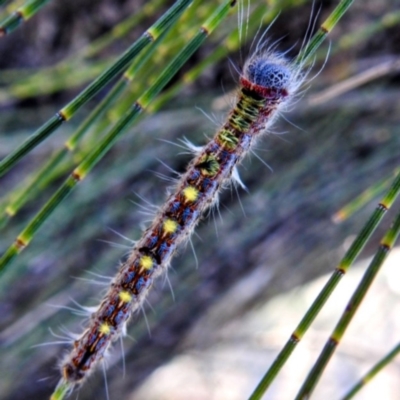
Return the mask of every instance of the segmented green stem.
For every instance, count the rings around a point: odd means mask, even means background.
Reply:
[[[193,0],[179,0],[128,49],[112,66],[107,69],[68,104],[59,111],[40,128],[18,148],[0,162],[0,176],[4,175],[7,171],[15,165],[21,158],[35,147],[56,130],[63,122],[71,119],[80,108],[106,85],[116,76],[123,71],[142,50],[156,39],[169,27],[173,24],[187,7],[191,4]]]
[[[71,174],[62,185],[20,234],[13,243],[7,250],[0,260],[0,271],[4,270],[7,264],[29,244],[36,232],[48,217],[61,202],[71,192],[78,182],[82,181],[90,171],[112,146],[115,142],[127,129],[138,116],[147,108],[150,103],[207,37],[221,22],[225,17],[230,9],[235,4],[230,0],[226,0],[210,17],[199,30],[199,31],[163,71],[154,83],[133,105],[130,109],[117,123],[103,139]]]
[[[382,219],[386,212],[392,205],[400,193],[400,172],[388,192],[381,201],[359,234],[356,238],[335,270],[296,328],[260,382],[250,398],[251,400],[260,399],[268,388],[310,326],[336,287],[342,277],[349,269]]]
[[[341,317],[313,367],[305,380],[296,397],[296,400],[309,399],[330,359],[336,349],[346,330],[373,281],[397,239],[400,232],[400,212],[395,219],[392,225],[382,239],[379,248],[369,266],[365,272],[362,279],[347,305]]]
[[[164,36],[168,30],[168,28],[146,52],[138,61],[133,63],[105,97],[81,124],[76,131],[65,143],[63,148],[57,151],[43,167],[36,173],[34,177],[29,179],[29,182],[25,183],[20,191],[16,195],[12,196],[10,201],[4,206],[4,212],[0,217],[0,227],[4,226],[9,219],[15,216],[22,206],[34,195],[38,192],[41,184],[49,181],[49,177],[57,166],[64,160],[67,155],[75,151],[78,144],[94,123],[122,93],[133,79],[138,70],[139,70],[156,49],[159,42]]]
[[[39,11],[42,7],[46,5],[50,0],[32,0],[27,2],[12,13],[6,18],[2,21],[0,21],[0,37],[8,34],[14,30],[20,25],[28,20]]]
[[[64,90],[82,86],[96,77],[107,67],[112,64],[112,58],[103,56],[98,60],[92,59],[113,42],[127,35],[131,29],[146,18],[156,15],[156,12],[166,0],[154,0],[147,3],[137,11],[115,26],[111,31],[107,32],[80,50],[67,57],[62,61],[53,65],[37,69],[19,69],[3,70],[0,76],[0,84],[4,84],[7,86],[0,91],[0,103],[7,103],[12,102],[16,99],[23,99],[43,94],[49,94]]]
[[[2,208],[2,213],[0,216],[0,228],[4,227],[11,218],[15,216],[20,209],[29,199],[38,194],[43,187],[49,182],[54,175],[54,171],[63,160],[70,150],[66,146],[56,152],[44,166],[36,173],[34,177],[29,177],[23,184],[21,190],[18,191],[10,196],[10,199],[6,202]]]
[[[400,342],[395,347],[368,371],[360,380],[360,381],[355,384],[344,396],[341,400],[349,400],[353,398],[355,394],[356,394],[371,380],[385,367],[400,353]]]
[[[336,213],[334,215],[332,218],[334,222],[340,222],[348,218],[370,201],[385,191],[390,185],[394,176],[390,176],[389,178],[385,178],[379,181],[367,189],[345,206]],[[396,175],[400,172],[400,168],[396,168],[392,175]]]
[[[352,4],[355,0],[341,0],[337,7],[336,7],[320,27],[317,33],[313,37],[307,45],[299,54],[296,59],[297,64],[301,64],[311,59],[311,58],[330,32]]]

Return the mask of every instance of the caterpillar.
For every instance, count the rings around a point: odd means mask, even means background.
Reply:
[[[203,147],[199,149],[189,146],[196,154],[156,215],[153,221],[136,243],[127,259],[121,266],[96,311],[91,315],[87,326],[83,333],[74,341],[72,350],[65,357],[60,366],[62,377],[59,385],[67,383],[72,387],[83,382],[104,358],[112,343],[126,332],[126,324],[134,312],[138,310],[151,287],[154,279],[167,269],[179,245],[185,243],[207,209],[215,203],[221,190],[226,187],[231,180],[237,178],[236,167],[249,151],[260,136],[267,132],[282,108],[287,106],[306,76],[301,67],[292,63],[282,56],[275,53],[270,49],[261,48],[257,50],[244,65],[240,78],[236,101],[225,122],[210,141]]]

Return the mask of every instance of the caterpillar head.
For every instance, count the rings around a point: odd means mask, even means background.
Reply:
[[[266,88],[280,90],[286,89],[290,86],[292,73],[288,67],[282,63],[275,62],[269,59],[270,58],[257,57],[250,59],[250,60],[245,69],[245,76],[253,84]]]

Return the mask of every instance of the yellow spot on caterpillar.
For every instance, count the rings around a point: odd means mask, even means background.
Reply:
[[[111,331],[110,326],[106,323],[102,323],[99,328],[99,332],[102,334],[106,335],[110,334]]]
[[[129,292],[125,291],[122,291],[119,293],[119,297],[122,302],[127,303],[131,301],[132,297]]]
[[[164,221],[163,226],[164,233],[170,234],[175,232],[177,230],[178,224],[177,222],[171,219],[168,219]]]
[[[183,191],[183,194],[186,200],[190,202],[194,202],[198,197],[198,191],[195,187],[191,186],[187,186]]]
[[[144,255],[140,260],[140,266],[144,269],[148,270],[152,268],[153,264],[153,260],[150,256]]]

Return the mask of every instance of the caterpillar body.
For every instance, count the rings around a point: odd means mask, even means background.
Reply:
[[[292,64],[283,57],[266,50],[261,50],[251,57],[244,66],[241,76],[236,102],[225,122],[208,144],[197,151],[195,156],[148,228],[144,232],[142,237],[134,246],[127,260],[123,263],[96,311],[91,315],[87,328],[79,338],[74,342],[72,350],[61,363],[61,384],[66,382],[71,386],[81,383],[95,368],[104,357],[112,342],[125,333],[127,321],[140,306],[155,278],[168,268],[170,261],[178,246],[187,240],[206,209],[214,203],[220,190],[235,176],[234,170],[255,142],[270,126],[278,114],[280,109],[290,101],[305,78],[300,66]]]

